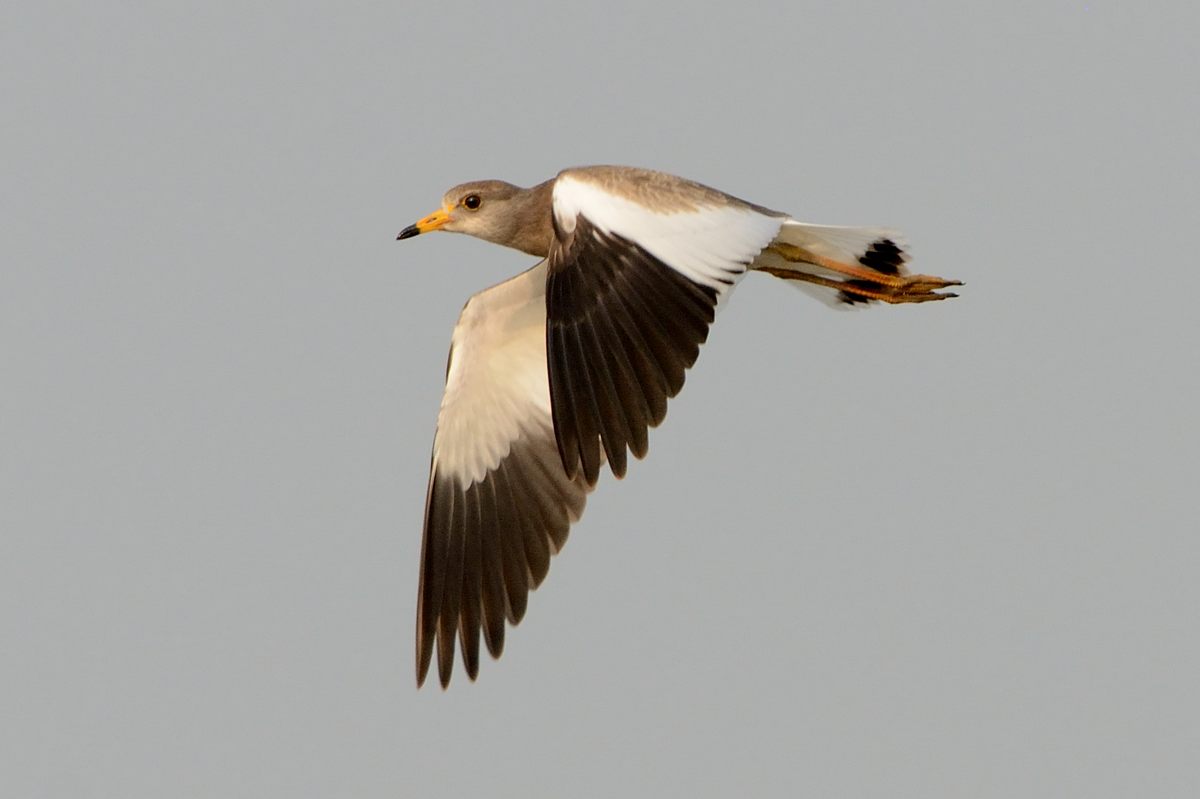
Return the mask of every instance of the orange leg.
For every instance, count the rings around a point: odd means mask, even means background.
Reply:
[[[952,285],[962,285],[957,282],[943,281],[937,278],[934,283],[920,282],[900,287],[888,286],[878,286],[878,291],[874,288],[791,270],[760,266],[759,271],[763,271],[783,279],[806,282],[855,295],[868,299],[877,300],[891,304],[916,303],[948,299],[959,296],[953,293],[935,293],[932,289]]]
[[[892,275],[883,273],[858,264],[851,264],[821,256],[799,247],[782,243],[773,245],[772,249],[788,261],[802,263],[809,263],[856,280],[868,282],[877,286],[878,290],[840,282],[802,273],[771,269],[764,270],[786,279],[797,279],[842,290],[857,295],[892,303],[907,302],[918,302],[957,296],[951,293],[939,295],[933,294],[933,290],[963,284],[959,281],[924,275]]]

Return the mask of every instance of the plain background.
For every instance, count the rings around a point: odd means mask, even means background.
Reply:
[[[1195,796],[1200,789],[1200,551],[1197,504],[1199,113],[1195,4],[751,4],[357,3],[43,3],[8,9],[0,33],[4,105],[0,325],[0,797],[279,797],[743,795],[1015,797]],[[435,208],[448,185],[490,176],[530,185],[571,164],[632,163],[679,173],[814,222],[895,225],[907,232],[922,270],[967,281],[958,301],[837,314],[768,276],[749,277],[723,313],[682,395],[625,482],[605,479],[499,662],[485,661],[479,682],[414,690],[412,640],[423,493],[450,331],[466,296],[529,265],[530,258],[459,236],[393,241],[399,229]]]

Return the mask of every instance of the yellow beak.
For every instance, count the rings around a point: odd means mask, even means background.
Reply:
[[[450,208],[443,208],[432,213],[414,224],[407,227],[398,234],[397,241],[441,228],[451,220]]]

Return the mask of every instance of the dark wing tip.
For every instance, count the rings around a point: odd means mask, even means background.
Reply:
[[[473,683],[479,676],[481,638],[492,658],[499,658],[504,650],[506,622],[518,623],[526,611],[529,593],[546,577],[552,556],[564,545],[571,522],[582,513],[587,491],[581,479],[567,479],[561,470],[548,419],[542,432],[514,439],[508,455],[481,480],[464,487],[456,479],[433,475],[427,511],[417,635],[417,687],[422,687],[431,668],[436,648],[438,679],[444,691],[450,685],[457,651],[461,652],[464,672]],[[424,601],[439,588],[437,606]]]

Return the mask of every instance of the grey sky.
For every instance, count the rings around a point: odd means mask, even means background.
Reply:
[[[30,4],[6,13],[0,40],[4,104],[0,332],[0,797],[46,797],[804,795],[829,796],[1193,796],[1200,785],[1200,588],[1195,496],[1198,395],[1195,230],[1199,210],[1196,7],[1092,3],[835,5],[722,3],[676,11],[651,4],[213,4]],[[499,662],[484,662],[479,682],[414,691],[412,641],[423,494],[450,330],[466,296],[529,265],[528,257],[458,236],[392,240],[460,180],[494,177],[529,185],[579,163],[628,163],[676,172],[811,222],[896,225],[907,233],[921,270],[967,282],[955,302],[837,314],[766,275],[747,278],[723,312],[684,391],[625,482],[603,481]]]

